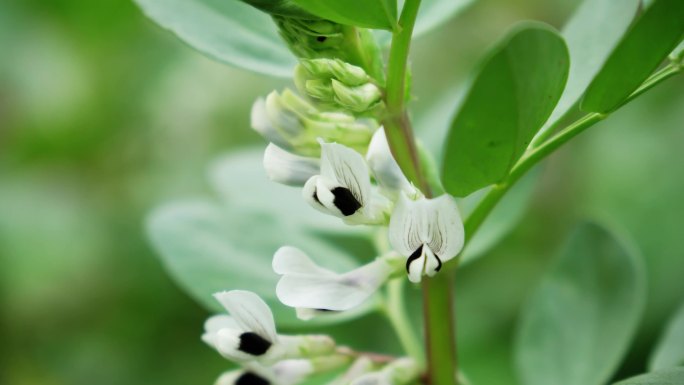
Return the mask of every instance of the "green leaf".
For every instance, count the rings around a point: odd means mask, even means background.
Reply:
[[[684,384],[684,368],[679,368],[669,369],[653,373],[645,374],[615,383],[614,385],[679,385]]]
[[[135,0],[147,16],[161,26],[171,31],[187,44],[208,56],[232,66],[263,74],[282,77],[291,77],[296,60],[278,35],[274,24],[269,16],[248,5],[236,0]]]
[[[581,110],[595,112],[609,112],[617,107],[633,92],[642,84],[682,40],[684,36],[684,2],[680,0],[656,0],[637,20],[610,55],[605,64],[589,86],[580,104]]]
[[[461,256],[461,261],[460,265],[464,265],[473,261],[487,253],[490,249],[497,245],[507,234],[511,232],[518,223],[523,217],[530,202],[537,182],[539,178],[539,172],[530,172],[513,186],[496,206],[483,223],[473,238],[468,243]],[[478,192],[467,197],[460,202],[469,201],[466,205],[473,206],[480,201],[487,191],[483,190],[482,193]],[[463,210],[464,204],[459,205]]]
[[[544,127],[547,128],[561,118],[578,102],[582,95],[601,68],[632,22],[639,8],[640,0],[584,0],[566,25],[561,33],[567,43],[570,55],[570,69],[566,87],[556,107]]]
[[[684,366],[684,305],[683,303],[677,312],[670,321],[650,359],[649,370],[654,371],[679,366]]]
[[[551,28],[539,23],[528,23],[514,30],[491,54],[476,77],[460,109],[452,123],[445,147],[442,178],[446,190],[455,196],[465,196],[479,189],[500,181],[507,176],[509,171],[527,147],[530,141],[549,116],[560,96],[567,77],[569,64],[568,51],[561,37]]]
[[[223,203],[200,200],[172,203],[155,210],[148,219],[148,235],[170,274],[191,296],[211,310],[222,311],[211,295],[219,290],[242,289],[256,292],[271,306],[280,325],[298,325],[293,309],[281,305],[275,296],[275,286],[278,279],[271,266],[272,256],[279,247],[289,245],[300,248],[323,266],[339,272],[346,272],[361,264],[349,253],[352,249],[341,250],[321,236],[343,225],[326,223],[326,216],[307,206],[298,190],[267,181],[263,172],[249,172],[261,167],[261,151],[244,151],[224,158],[213,168],[212,177],[215,184],[226,183],[220,187]],[[337,322],[366,313],[371,307],[364,307],[357,311],[335,317],[326,317],[322,322]],[[334,234],[350,243],[361,231],[354,229],[355,233],[341,231]],[[315,219],[320,219],[321,226],[314,226]]]
[[[591,223],[583,223],[577,229],[562,252],[556,257],[549,272],[545,276],[541,284],[534,292],[522,312],[515,343],[515,349],[517,369],[523,383],[527,385],[598,385],[606,382],[617,367],[635,332],[645,303],[645,281],[643,267],[635,252],[602,227]]]
[[[305,10],[319,17],[331,20],[341,24],[378,29],[394,30],[397,23],[397,5],[396,0],[291,0],[296,4],[300,6]]]

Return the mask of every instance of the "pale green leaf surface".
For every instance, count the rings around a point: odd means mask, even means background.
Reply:
[[[654,371],[679,366],[684,366],[684,303],[679,309],[669,322],[652,355],[649,364],[649,370]]]
[[[663,370],[658,372],[645,374],[615,383],[614,385],[679,385],[684,384],[684,368],[678,368]]]
[[[682,40],[684,36],[684,0],[655,0],[641,15],[613,51],[602,68],[589,86],[580,104],[581,110],[593,112],[609,112],[617,107],[634,91],[642,84]]]
[[[597,74],[610,54],[633,21],[640,4],[640,0],[584,0],[562,30],[562,35],[567,43],[570,55],[570,69],[566,87],[557,105],[542,131],[548,128],[567,113],[579,100],[586,89]]]
[[[397,22],[397,5],[396,0],[291,0],[305,10],[319,17],[337,22],[337,23],[368,28],[392,30],[395,29]]]
[[[268,15],[248,5],[236,0],[135,0],[147,16],[161,26],[171,31],[190,46],[211,57],[232,66],[267,75],[282,77],[291,77],[296,60],[277,33],[274,23]]]
[[[456,196],[465,196],[477,190],[500,181],[507,176],[508,172],[527,147],[531,140],[549,116],[562,92],[567,77],[569,62],[567,47],[560,36],[550,28],[540,23],[529,23],[517,28],[504,39],[485,62],[475,79],[451,125],[445,148],[442,175],[442,180],[447,191]]]
[[[593,223],[584,223],[578,227],[563,250],[555,259],[550,269],[523,309],[515,341],[515,351],[516,367],[522,382],[527,385],[600,385],[608,381],[619,364],[636,330],[643,310],[645,298],[645,281],[643,267],[636,253],[605,229]]]

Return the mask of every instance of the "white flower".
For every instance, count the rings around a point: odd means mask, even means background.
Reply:
[[[307,180],[318,173],[320,168],[320,163],[319,159],[296,155],[284,150],[271,142],[267,147],[264,154],[263,163],[267,176],[273,181],[284,184],[294,186],[303,186]]]
[[[373,191],[367,164],[361,155],[352,149],[337,143],[326,143],[320,140],[321,152],[321,158],[320,175],[313,176],[306,183],[303,190],[303,195],[307,202],[320,211],[343,218],[349,224],[376,224],[384,222],[391,203],[385,198]]]
[[[311,357],[328,354],[334,351],[335,345],[333,340],[326,336],[286,336],[277,334],[272,313],[266,303],[253,292],[239,290],[216,293],[215,297],[226,309],[231,315],[219,315],[209,318],[205,324],[205,333],[201,336],[205,342],[216,349],[224,357],[238,362],[245,363],[254,361],[269,364],[285,359]]]
[[[434,199],[421,198],[415,201],[410,200],[402,194],[391,218],[389,228],[389,236],[392,247],[401,254],[408,257],[406,264],[409,279],[413,282],[420,282],[423,275],[433,276],[439,271],[443,263],[455,257],[462,249],[464,242],[464,229],[457,206],[453,198],[447,194]]]
[[[417,197],[420,193],[408,180],[403,173],[391,152],[383,127],[379,128],[372,137],[366,156],[367,162],[376,180],[385,193],[389,194],[394,199],[400,191],[411,197]]]
[[[282,276],[276,288],[276,293],[280,301],[286,305],[300,309],[310,309],[316,311],[343,311],[351,309],[361,304],[371,297],[384,282],[401,269],[401,265],[397,264],[399,256],[393,255],[377,258],[374,261],[342,275],[316,265],[303,251],[293,247],[283,246],[275,253],[273,261],[273,268],[276,273]],[[305,311],[298,311],[299,318],[307,318],[313,313]]]

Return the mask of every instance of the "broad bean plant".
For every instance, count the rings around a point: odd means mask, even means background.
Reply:
[[[655,86],[683,71],[684,2],[680,0],[583,0],[561,31],[534,20],[513,26],[478,65],[454,114],[432,118],[450,122],[439,156],[416,139],[408,106],[412,100],[409,54],[412,39],[450,19],[471,2],[459,0],[135,0],[147,16],[196,49],[229,65],[270,76],[292,78],[290,85],[255,100],[251,112],[251,127],[263,137],[266,149],[234,153],[211,166],[210,178],[223,201],[193,200],[165,205],[151,213],[148,229],[152,241],[179,285],[217,314],[206,321],[201,340],[230,362],[216,384],[241,385],[320,383],[340,385],[470,384],[467,373],[458,367],[453,280],[458,267],[501,230],[488,226],[490,213],[514,224],[524,200],[509,197],[524,195],[529,171],[561,146]],[[624,356],[644,308],[644,274],[639,255],[624,240],[598,223],[581,223],[522,310],[513,349],[519,382],[528,385],[606,385]],[[663,338],[647,373],[618,384],[684,384],[684,317],[680,311]],[[403,354],[388,354],[384,346],[364,350],[326,333],[326,329],[374,312],[383,315],[369,319],[392,329]]]

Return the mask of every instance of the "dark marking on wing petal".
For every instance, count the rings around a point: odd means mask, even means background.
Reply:
[[[269,385],[270,383],[268,380],[254,373],[250,372],[244,372],[241,376],[236,379],[235,385]]]
[[[421,244],[408,258],[406,264],[406,270],[408,274],[409,272],[410,264],[421,256],[422,252],[423,245]]]
[[[356,199],[350,190],[344,187],[337,187],[331,190],[334,196],[333,204],[341,211],[344,216],[348,216],[352,215],[358,211],[362,206],[360,202]]]
[[[253,332],[246,332],[240,335],[240,343],[238,349],[244,352],[255,356],[259,356],[265,354],[268,350],[271,347],[272,343],[259,335]]]
[[[438,262],[438,266],[435,269],[436,272],[439,272],[442,267],[442,262],[440,258],[435,253],[434,255]]]

